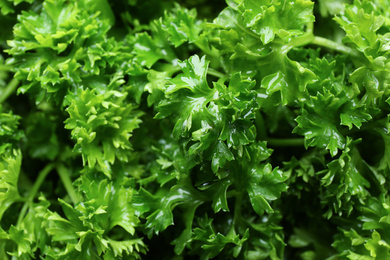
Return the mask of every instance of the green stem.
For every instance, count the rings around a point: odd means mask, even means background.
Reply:
[[[8,84],[5,89],[2,93],[0,97],[0,104],[4,102],[8,97],[14,93],[19,84],[19,81],[15,78],[13,78]]]
[[[213,52],[211,49],[209,49],[205,48],[202,44],[197,41],[196,41],[192,43],[204,53],[209,56],[214,58],[219,56],[218,55],[218,54]]]
[[[237,226],[241,219],[241,212],[242,208],[243,196],[241,192],[239,192],[235,197],[235,203],[234,212],[233,223],[227,235],[227,237],[234,237],[236,234],[236,228],[238,228],[238,226]]]
[[[181,69],[179,66],[175,66],[171,64],[167,64],[163,63],[165,64],[159,64],[159,65],[156,69],[157,71],[161,71],[166,72],[168,77],[173,77],[171,76],[178,72],[182,70]]]
[[[18,216],[18,218],[16,226],[17,227],[19,228],[23,219],[26,214],[27,210],[29,206],[29,203],[27,202],[25,202]]]
[[[227,75],[224,74],[214,69],[210,68],[208,68],[207,73],[208,74],[214,76],[218,78],[227,78]]]
[[[52,163],[47,165],[46,166],[38,175],[38,177],[33,186],[29,194],[28,199],[30,201],[32,201],[37,193],[41,185],[45,179],[48,174],[53,170],[54,166]]]
[[[19,227],[26,213],[29,206],[33,201],[37,193],[43,182],[46,178],[47,175],[53,170],[54,166],[53,164],[47,164],[46,167],[39,172],[38,177],[35,182],[28,195],[28,196],[27,200],[23,206],[18,218],[16,226]]]
[[[80,202],[79,196],[77,194],[72,184],[68,170],[61,164],[57,165],[56,169],[67,192],[69,197],[73,203],[74,204],[76,204]]]
[[[235,23],[237,27],[238,27],[249,35],[256,39],[260,39],[260,35],[257,34],[243,26],[242,27],[239,23]]]
[[[7,65],[1,64],[0,66],[0,70],[3,71],[9,71],[13,68],[12,67]]]
[[[267,142],[269,146],[284,147],[303,146],[304,144],[304,139],[302,138],[271,138],[267,140]]]
[[[231,198],[239,196],[239,195],[241,192],[234,190],[228,190],[227,193],[227,198]]]
[[[306,32],[309,33],[313,33],[314,26],[314,22],[311,22],[307,24],[306,27]]]
[[[292,39],[288,44],[283,46],[281,49],[281,53],[283,53],[285,54],[290,50],[295,47],[304,46],[309,44],[312,43],[313,39],[315,38],[312,32],[307,32],[307,33]]]
[[[243,198],[243,194],[241,192],[236,195],[236,196],[234,212],[233,226],[237,225],[241,218],[241,214]]]
[[[261,111],[256,111],[255,126],[256,126],[257,134],[260,140],[264,140],[269,138],[268,137],[264,121],[263,117],[260,112]]]
[[[324,47],[338,51],[343,53],[348,54],[352,56],[359,57],[360,55],[360,53],[340,43],[321,37],[317,36],[316,35],[311,43],[316,45]]]
[[[305,34],[295,38],[291,40],[288,44],[283,46],[281,49],[281,53],[286,53],[290,50],[295,47],[304,46],[310,44],[312,44],[331,49],[356,57],[360,57],[360,53],[359,52],[344,45],[340,43],[324,38],[319,36],[315,36],[312,32],[312,28],[308,27],[308,31]]]
[[[180,67],[172,67],[171,69],[167,70],[166,71],[169,76],[170,77],[171,77],[176,73],[182,70],[181,69]]]

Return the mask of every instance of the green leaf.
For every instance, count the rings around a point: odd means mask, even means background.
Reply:
[[[166,12],[164,16],[162,24],[165,31],[170,35],[168,40],[172,42],[175,47],[177,47],[187,41],[191,43],[196,41],[198,39],[199,35],[203,28],[203,24],[202,21],[196,19],[197,14],[196,9],[189,10],[184,8],[177,4],[176,4],[174,9],[170,13]]]
[[[23,2],[31,3],[30,4],[34,2],[34,0],[5,0],[0,2],[0,7],[2,15],[8,15],[15,12],[15,6]]]
[[[329,150],[331,155],[334,156],[338,153],[338,149],[344,149],[345,145],[345,138],[339,131],[337,124],[337,113],[339,113],[339,109],[346,101],[345,97],[338,98],[328,92],[324,95],[320,94],[320,93],[315,96],[310,97],[310,103],[302,109],[302,114],[296,118],[298,125],[293,131],[295,133],[300,134],[305,136],[305,147],[315,146],[321,148],[325,148]]]
[[[78,89],[76,96],[72,95],[67,96],[71,105],[66,109],[70,116],[65,122],[65,128],[72,130],[72,138],[76,140],[74,151],[81,152],[84,164],[88,164],[89,168],[95,167],[96,163],[103,173],[110,177],[110,164],[114,163],[116,159],[126,162],[129,156],[127,152],[132,150],[129,139],[133,130],[137,128],[141,122],[139,119],[141,113],[134,110],[134,106],[125,102],[126,95],[114,90],[109,90],[100,94],[97,89],[91,90]]]
[[[353,209],[352,199],[356,198],[362,202],[366,200],[369,195],[370,182],[365,178],[364,169],[362,166],[362,159],[356,148],[358,141],[353,142],[348,136],[346,142],[346,147],[338,159],[334,160],[327,164],[326,174],[321,181],[324,186],[324,197],[328,197],[329,208],[329,215],[332,210],[340,215],[344,212],[350,214]],[[336,197],[332,196],[336,195]]]
[[[198,192],[188,185],[184,184],[182,185],[176,185],[171,188],[166,194],[161,197],[155,196],[143,189],[135,196],[134,200],[135,206],[137,210],[137,215],[141,215],[147,212],[152,211],[152,213],[147,216],[146,228],[153,230],[157,234],[162,231],[163,231],[169,226],[174,224],[173,219],[173,214],[172,212],[175,207],[181,204],[185,204],[188,206],[192,206],[197,205],[200,201],[202,197]]]
[[[149,68],[153,66],[156,62],[162,59],[169,61],[171,60],[169,53],[150,36],[146,33],[141,33],[136,36],[134,48],[134,52],[136,55],[136,59],[140,64],[141,66],[145,66]]]
[[[383,24],[385,20],[383,16],[377,15],[373,12],[373,8],[375,8],[375,6],[372,2],[363,0],[364,1],[355,1],[353,5],[347,5],[344,11],[340,17],[335,17],[335,19],[342,27],[344,29],[349,40],[355,44],[358,50],[365,53],[367,56],[372,50],[369,49],[377,48],[375,46],[378,40],[378,37],[376,33]],[[372,58],[376,58],[375,56]]]
[[[184,135],[193,128],[194,122],[203,122],[207,124],[208,118],[209,117],[206,105],[210,102],[216,90],[211,89],[208,85],[206,77],[207,69],[209,64],[205,59],[205,57],[200,58],[196,55],[185,62],[180,63],[183,73],[171,80],[170,83],[165,92],[168,99],[161,101],[157,108],[159,112],[155,117],[159,119],[164,118],[172,114],[177,114],[178,119],[175,124],[173,131],[174,136]]]
[[[29,254],[30,257],[34,257],[33,256],[31,249],[31,241],[29,241],[26,237],[27,234],[23,230],[19,230],[19,229],[13,226],[11,226],[9,230],[9,233],[8,238],[13,241],[17,244],[17,252],[10,254],[16,257],[21,257],[22,255]]]
[[[75,87],[83,78],[98,74],[119,58],[125,58],[126,55],[116,55],[120,47],[117,42],[108,40],[106,34],[109,29],[109,21],[101,18],[94,8],[83,8],[88,5],[88,0],[68,3],[64,0],[50,0],[44,1],[42,9],[38,9],[39,13],[31,11],[25,12],[18,17],[18,22],[14,28],[14,37],[7,42],[11,48],[6,51],[12,56],[8,62],[16,72],[15,77],[24,82],[18,93],[30,92],[36,99],[36,103],[46,100],[54,99],[57,103],[61,104],[67,91]],[[109,13],[109,8],[102,12]]]
[[[115,23],[115,16],[107,0],[97,0],[99,1],[93,0],[94,1],[88,0],[85,2],[85,6],[88,6],[89,8],[93,8],[94,11],[97,12],[95,11],[101,12],[102,19],[105,19],[109,21],[111,26],[112,25]]]
[[[389,256],[390,252],[390,245],[381,239],[381,238],[380,234],[376,231],[375,230],[372,234],[372,239],[369,239],[365,244],[366,249],[370,251],[370,255],[375,258],[385,258]]]
[[[240,252],[243,245],[249,238],[249,230],[247,229],[242,237],[234,232],[231,232],[226,236],[220,233],[215,232],[212,226],[212,219],[208,220],[206,219],[205,223],[199,228],[194,229],[194,241],[201,241],[204,243],[199,250],[202,250],[202,259],[209,259],[214,257],[218,255],[219,253],[230,245],[233,246],[228,249],[230,251],[230,255],[237,257]]]
[[[365,66],[362,66],[354,71],[350,76],[349,81],[357,88],[364,92],[364,95],[362,99],[364,101],[369,105],[375,103],[380,102],[383,96],[387,96],[389,94],[388,88],[390,84],[390,79],[388,73],[388,68],[378,68],[374,71]]]
[[[320,12],[321,16],[326,17],[336,15],[338,15],[344,11],[344,5],[349,2],[346,0],[320,0],[319,3]]]
[[[253,208],[259,216],[264,214],[264,210],[269,213],[273,213],[274,212],[272,208],[269,203],[269,201],[276,200],[280,195],[280,193],[287,190],[287,185],[283,183],[286,179],[286,178],[280,170],[276,169],[272,169],[271,164],[263,165],[256,169],[252,169],[251,172],[252,176],[249,177],[247,189],[248,194]]]
[[[265,45],[273,41],[276,35],[277,35],[284,40],[287,41],[296,35],[302,34],[304,26],[308,23],[314,21],[313,10],[313,2],[306,0],[271,1],[266,0],[257,2],[249,0],[244,0],[242,1],[234,1],[239,3],[237,9],[242,13],[244,24],[252,31],[259,35],[262,42]]]
[[[268,75],[264,77],[261,82],[261,86],[266,89],[267,94],[272,94],[276,92],[280,92],[280,98],[282,105],[286,105],[297,100],[302,101],[306,98],[306,88],[307,84],[314,82],[315,76],[309,69],[305,68],[297,62],[291,60],[285,56],[274,53],[274,54],[267,55],[261,60],[260,66],[264,67],[268,72]],[[268,63],[273,63],[276,67],[271,67]]]
[[[190,171],[195,165],[194,156],[186,155],[185,152],[178,142],[172,138],[168,138],[164,139],[161,139],[152,149],[157,152],[159,157],[156,161],[159,167],[152,167],[151,171],[156,177],[158,182],[162,186],[166,185],[171,181],[180,179],[180,177],[184,175],[188,175]]]
[[[219,141],[213,154],[212,161],[212,165],[211,165],[213,172],[217,172],[219,168],[224,166],[226,162],[226,161],[230,161],[234,159],[234,157],[232,153],[228,150],[228,148],[224,142]]]
[[[367,113],[365,108],[364,106],[358,107],[355,103],[351,102],[349,102],[347,106],[343,109],[344,111],[340,114],[341,124],[346,126],[350,129],[352,129],[353,125],[358,128],[362,127],[362,123],[367,122],[372,119],[372,116],[368,113]]]
[[[21,198],[19,194],[18,187],[18,183],[21,166],[22,156],[20,150],[14,150],[2,155],[1,154],[0,163],[0,220],[4,213],[13,203],[17,201]]]
[[[247,79],[239,73],[235,74],[233,74],[227,87],[217,83],[214,87],[219,91],[214,95],[214,99],[210,104],[210,110],[214,117],[214,125],[221,129],[220,131],[219,140],[226,141],[228,148],[232,147],[238,149],[244,145],[254,142],[256,134],[255,127],[252,121],[254,118],[254,111],[259,107],[256,90],[253,90],[255,82]]]
[[[229,211],[229,209],[227,201],[227,196],[226,194],[228,189],[233,183],[231,179],[227,178],[219,181],[211,185],[208,191],[208,192],[212,193],[213,201],[212,206],[215,213],[219,212],[221,210],[227,212]]]
[[[185,223],[185,228],[181,234],[180,236],[173,240],[171,244],[175,245],[175,249],[174,250],[177,255],[178,255],[182,254],[184,249],[186,246],[190,247],[190,243],[192,242],[193,236],[193,223],[195,215],[196,210],[201,203],[200,201],[191,207],[185,209],[185,213],[183,215],[183,220]]]
[[[142,240],[143,239],[135,239],[131,240],[121,241],[108,240],[113,252],[114,257],[121,257],[130,256],[135,258],[136,259],[141,259],[141,256],[137,253],[139,252],[145,254],[146,254],[146,247]]]
[[[114,183],[111,183],[106,180],[103,180],[99,183],[92,181],[88,178],[83,178],[81,189],[85,191],[86,201],[92,201],[88,204],[94,208],[94,214],[98,214],[100,219],[97,224],[103,229],[110,230],[117,226],[121,227],[130,234],[134,236],[135,228],[139,221],[135,216],[135,210],[130,204],[132,196],[132,190],[126,189],[118,182]]]
[[[105,179],[99,182],[90,180],[93,174],[83,176],[79,187],[84,193],[85,200],[74,207],[62,200],[60,200],[65,217],[60,216],[57,212],[48,211],[45,222],[46,230],[52,237],[52,241],[57,241],[62,244],[62,249],[55,253],[57,257],[61,256],[65,256],[69,257],[74,256],[81,257],[85,254],[85,250],[89,250],[92,246],[96,247],[99,255],[105,254],[109,257],[112,253],[115,257],[129,254],[139,259],[139,253],[146,253],[146,246],[142,241],[142,239],[135,236],[135,228],[139,221],[135,214],[136,212],[131,203],[132,197],[131,191],[122,186],[119,179],[114,183]],[[111,230],[115,230],[118,226],[122,228],[124,232],[116,233],[114,237],[107,236]],[[67,247],[73,245],[71,249]]]
[[[2,154],[12,146],[16,146],[20,140],[24,137],[24,135],[22,131],[18,130],[19,121],[21,117],[13,114],[12,112],[7,113],[3,112],[3,108],[0,104],[0,155]]]

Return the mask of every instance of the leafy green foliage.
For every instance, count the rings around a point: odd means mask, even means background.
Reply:
[[[351,82],[356,85],[364,87],[366,91],[364,98],[371,102],[378,102],[381,98],[383,94],[387,95],[389,83],[387,62],[389,54],[386,45],[387,31],[383,34],[378,31],[385,24],[385,17],[380,13],[375,13],[376,5],[370,1],[355,1],[354,5],[347,6],[343,14],[335,19],[342,27],[346,33],[347,43],[354,44],[356,49],[363,53],[368,62],[362,66],[358,67],[351,75]]]
[[[131,145],[129,139],[133,130],[138,127],[140,121],[138,117],[140,113],[134,112],[134,105],[124,103],[125,95],[117,91],[112,90],[99,95],[93,90],[86,90],[78,89],[78,93],[75,97],[68,95],[70,106],[66,109],[70,116],[65,122],[65,129],[72,129],[72,136],[77,142],[74,148],[75,151],[80,151],[82,155],[84,164],[88,163],[88,168],[94,168],[97,162],[100,170],[110,177],[111,172],[108,163],[113,164],[116,158],[124,162],[128,161],[128,154],[131,149]]]
[[[164,19],[163,20],[162,27],[170,36],[168,39],[176,48],[185,42],[193,42],[197,40],[199,34],[202,30],[203,23],[199,20],[196,19],[197,14],[196,9],[188,10],[184,9],[177,5],[175,9],[172,10],[172,14],[165,13]]]
[[[0,155],[1,155],[12,149],[12,146],[17,145],[18,141],[20,141],[23,136],[23,132],[21,132],[18,128],[19,121],[20,117],[12,114],[12,112],[8,113],[4,113],[2,108],[4,107],[0,106],[0,143],[1,141],[0,150]]]
[[[0,218],[10,205],[20,199],[20,195],[19,195],[17,182],[19,177],[21,164],[21,156],[20,151],[13,150],[15,151],[9,152],[6,154],[2,154],[2,160],[0,166],[1,174],[0,185],[1,191],[0,196],[2,203],[0,209]]]
[[[390,254],[390,204],[389,200],[390,116],[389,64],[390,8],[388,1],[350,0],[337,1],[279,0],[173,1],[42,0],[0,0],[2,31],[0,35],[0,230],[0,259],[109,259],[388,259]]]
[[[61,0],[44,1],[42,10],[38,14],[34,12],[25,12],[18,17],[19,23],[14,26],[14,39],[7,42],[10,48],[7,52],[15,58],[9,59],[9,63],[19,69],[15,77],[25,82],[18,91],[22,93],[32,92],[35,97],[37,103],[52,97],[58,102],[62,102],[64,95],[82,85],[82,79],[103,73],[105,68],[113,64],[115,57],[116,42],[108,40],[106,34],[109,29],[108,20],[102,20],[106,17],[98,17],[99,13],[95,8],[96,4],[92,4],[90,8],[86,8],[88,1],[74,2],[69,3]],[[18,62],[23,59],[26,62]]]
[[[260,35],[261,41],[265,45],[274,40],[276,35],[285,40],[289,40],[292,36],[302,34],[304,26],[308,23],[314,21],[314,17],[312,12],[313,2],[304,0],[296,1],[266,1],[256,2],[248,0],[242,1],[228,1],[231,2],[229,6],[240,11],[243,17],[243,21],[250,30]]]
[[[97,255],[105,254],[109,260],[119,256],[124,257],[128,255],[135,259],[139,259],[140,257],[137,252],[146,252],[145,246],[141,239],[135,236],[135,227],[139,220],[134,216],[135,212],[130,203],[132,195],[130,190],[119,184],[110,182],[105,178],[98,183],[90,180],[87,176],[83,176],[80,182],[79,188],[85,191],[84,196],[84,202],[73,207],[64,201],[59,200],[66,218],[61,216],[56,212],[48,211],[43,225],[50,236],[53,242],[58,241],[57,248],[53,248],[51,257],[55,259],[59,258],[63,255],[72,255],[80,259],[88,256],[91,252],[88,253],[93,244],[97,249]],[[110,230],[117,227],[121,227],[124,231],[110,235]]]
[[[34,2],[34,0],[4,0],[0,2],[0,7],[2,16],[3,15],[7,15],[15,12],[15,6],[16,6],[24,2],[30,3],[30,4]]]

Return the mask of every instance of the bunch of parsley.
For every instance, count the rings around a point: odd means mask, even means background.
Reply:
[[[390,258],[390,0],[228,0],[224,1],[96,0],[0,0],[0,50],[0,259],[60,259],[65,260],[108,259],[329,259],[372,260]]]

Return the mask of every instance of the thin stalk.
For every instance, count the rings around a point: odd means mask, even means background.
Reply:
[[[263,117],[259,111],[256,111],[256,115],[255,124],[257,132],[257,134],[260,140],[264,140],[269,138],[268,137],[264,121]]]
[[[267,140],[267,142],[269,146],[280,147],[286,147],[303,146],[304,144],[304,139],[302,138],[271,138]]]
[[[307,24],[306,27],[306,32],[309,33],[313,33],[314,26],[314,22],[311,22]]]
[[[312,32],[306,32],[306,33],[302,35],[292,39],[289,43],[281,48],[281,52],[285,54],[290,50],[295,47],[304,46],[309,44],[313,42],[314,38],[315,38]]]
[[[19,81],[15,78],[13,78],[8,84],[5,88],[3,92],[0,97],[0,104],[4,102],[8,97],[14,93],[19,84]]]
[[[47,165],[46,166],[38,175],[38,177],[29,193],[28,200],[31,201],[33,200],[37,193],[40,187],[48,174],[53,170],[54,166],[52,163]]]
[[[316,35],[311,43],[316,45],[324,47],[338,51],[343,53],[348,54],[352,56],[359,57],[360,55],[360,53],[340,43],[321,37],[317,36]]]
[[[233,226],[237,225],[241,218],[241,214],[243,198],[243,194],[241,192],[236,195],[235,204],[234,213]]]
[[[171,69],[167,70],[166,70],[168,75],[171,77],[176,73],[182,70],[181,69],[180,67],[172,67]]]
[[[74,205],[80,202],[79,196],[77,194],[72,184],[68,170],[61,164],[57,165],[56,169],[67,192],[67,193]]]
[[[238,23],[236,23],[237,28],[238,27],[249,35],[256,39],[260,39],[260,36],[252,31],[248,29],[247,28],[242,26]]]
[[[218,78],[225,78],[228,76],[214,69],[210,68],[208,68],[207,73],[208,74],[214,76]]]
[[[228,190],[227,192],[227,196],[225,197],[230,198],[231,198],[239,196],[240,193],[242,193],[236,190]]]
[[[35,182],[28,195],[28,197],[22,208],[22,209],[18,217],[17,223],[17,227],[19,227],[26,213],[29,206],[33,201],[43,182],[46,178],[49,173],[53,170],[54,166],[53,164],[49,164],[39,172],[38,177]]]
[[[19,227],[20,227],[20,225],[23,219],[26,214],[27,210],[29,206],[29,202],[25,202],[19,214],[16,226]]]
[[[217,55],[218,54],[213,52],[213,51],[206,48],[201,44],[197,41],[196,41],[192,43],[194,44],[194,45],[207,55],[211,57],[216,57]]]
[[[235,196],[235,204],[234,211],[233,224],[230,229],[227,235],[227,237],[234,237],[236,234],[236,228],[239,222],[240,222],[241,216],[242,204],[243,196],[241,192]]]
[[[319,36],[314,36],[314,35],[311,29],[308,24],[308,28],[306,33],[300,36],[293,39],[286,45],[281,48],[281,53],[286,53],[290,50],[295,47],[304,46],[310,44],[312,44],[327,48],[356,57],[360,57],[361,55],[359,52],[346,46],[342,44]]]
[[[169,77],[178,72],[181,71],[181,67],[180,66],[166,63],[161,63],[163,64],[157,64],[155,70],[158,71],[162,71],[166,72]]]
[[[1,64],[0,66],[0,70],[5,71],[9,71],[13,68],[12,67],[7,65]]]

